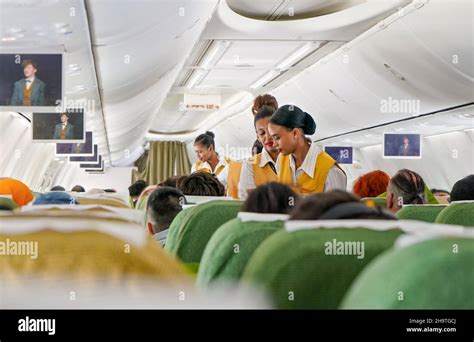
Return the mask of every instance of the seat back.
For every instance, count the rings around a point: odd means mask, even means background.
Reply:
[[[453,224],[460,225],[468,227],[474,227],[474,201],[461,201],[457,202],[453,202],[447,207],[442,210],[438,215],[435,221],[437,223]]]
[[[334,220],[336,226],[325,228],[324,221],[314,221],[314,229],[305,229],[288,232],[288,226],[292,221],[286,222],[287,230],[278,231],[265,240],[252,255],[244,271],[242,279],[255,285],[260,286],[269,293],[275,307],[282,309],[334,309],[338,307],[345,293],[361,270],[373,259],[382,252],[393,246],[394,242],[403,231],[396,227],[398,222],[394,221],[392,229],[377,230],[367,227],[363,220],[350,227],[345,227],[346,220]]]
[[[443,209],[447,207],[447,205],[404,205],[395,215],[401,220],[414,220],[434,223],[438,215]]]
[[[363,198],[362,201],[363,202],[367,204],[369,202],[373,202],[373,204],[374,204],[381,207],[386,208],[386,198],[384,197],[365,197],[367,198]]]
[[[119,194],[113,193],[108,193],[92,194],[72,192],[68,192],[71,196],[77,199],[80,204],[89,205],[102,205],[123,208],[131,208],[130,203],[128,196],[123,196]]]
[[[2,212],[1,216],[0,241],[7,241],[11,246],[13,241],[34,242],[37,248],[33,246],[24,249],[27,253],[10,257],[0,258],[0,275],[8,277],[21,274],[28,275],[42,274],[43,278],[59,276],[67,276],[77,280],[89,278],[109,278],[116,281],[131,275],[177,277],[185,275],[184,269],[181,265],[163,252],[155,240],[149,237],[141,225],[128,218],[121,217],[115,213],[109,216],[110,212],[86,212],[62,210],[50,211],[33,210],[29,211]]]
[[[18,206],[13,200],[11,195],[0,195],[0,210],[13,210],[17,208],[18,208]]]
[[[204,251],[201,261],[197,278],[197,284],[202,287],[207,285],[214,281],[218,280],[235,281],[239,280],[248,261],[254,252],[261,243],[270,236],[283,228],[283,223],[288,217],[288,215],[263,214],[245,213],[240,212],[238,217],[225,223],[213,234]]]
[[[473,270],[474,250],[474,238],[453,237],[427,240],[404,247],[391,249],[378,257],[362,271],[347,293],[340,308],[350,309],[474,309],[474,274]]]
[[[224,223],[236,217],[239,210],[242,204],[240,201],[217,200],[217,201],[206,202],[183,210],[175,219],[171,224],[165,248],[169,252],[177,256],[185,263],[199,263],[205,248],[212,235]]]

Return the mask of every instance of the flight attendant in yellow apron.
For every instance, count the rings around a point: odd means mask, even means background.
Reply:
[[[276,110],[272,107],[264,105],[256,114],[254,118],[254,125],[258,141],[262,144],[263,147],[262,152],[257,154],[250,158],[243,161],[238,189],[239,191],[239,199],[246,199],[249,192],[259,186],[272,181],[278,181],[278,178],[276,170],[276,163],[278,155],[278,150],[275,148],[272,136],[268,133],[268,124],[272,115]]]
[[[275,146],[280,153],[279,159],[277,165],[278,178],[280,182],[290,185],[296,191],[303,194],[307,194],[321,192],[336,189],[346,190],[347,184],[347,178],[345,173],[330,155],[325,152],[314,143],[313,143],[305,136],[315,134],[316,124],[312,116],[294,105],[286,105],[279,108],[271,118],[267,129],[273,138]]]
[[[214,138],[215,136],[213,132],[208,131],[205,133],[200,135],[195,139],[194,144],[194,148],[198,161],[192,165],[191,173],[199,171],[214,174],[226,187],[227,183],[227,177],[226,173],[221,172],[226,168],[230,161],[230,159],[225,157],[221,158],[215,149],[215,145]]]

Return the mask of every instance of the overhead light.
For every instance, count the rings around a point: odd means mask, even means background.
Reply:
[[[226,41],[214,41],[211,47],[206,53],[202,60],[199,64],[200,67],[204,69],[208,68],[211,65],[213,65],[219,60],[230,45],[230,42]]]
[[[288,57],[279,64],[278,63],[277,69],[282,70],[286,70],[291,67],[299,61],[311,51],[315,50],[315,49],[319,48],[320,44],[320,42],[308,42],[301,47]]]
[[[466,113],[462,114],[456,114],[455,116],[459,118],[459,119],[466,120],[473,120],[474,118],[474,114],[470,113]]]
[[[14,41],[16,40],[16,37],[3,37],[2,40],[3,42]]]
[[[66,93],[70,94],[79,93],[87,89],[88,88],[84,85],[80,85],[73,87],[74,88],[70,91]]]
[[[250,88],[254,90],[259,88],[263,86],[274,78],[280,74],[280,72],[275,70],[271,70],[271,71],[267,73],[262,77],[249,86],[251,87]]]
[[[214,41],[203,57],[199,63],[198,67],[192,74],[186,84],[186,88],[192,88],[197,85],[201,81],[205,74],[207,69],[211,66],[214,66],[217,62],[223,55],[230,45],[231,43],[227,41]]]
[[[81,68],[79,65],[80,64],[70,64],[69,66],[69,70],[67,72],[68,75],[71,76],[75,76],[80,74]]]
[[[59,22],[58,23],[54,23],[53,25],[56,29],[60,29],[65,28],[71,25],[67,24],[69,23]]]
[[[461,133],[458,131],[450,131],[452,132],[448,132],[432,134],[424,136],[424,137],[428,138],[433,137],[437,137],[451,134],[456,133]]]
[[[192,75],[186,85],[187,88],[193,88],[194,86],[198,84],[198,83],[204,75],[205,73],[201,70],[196,70]]]

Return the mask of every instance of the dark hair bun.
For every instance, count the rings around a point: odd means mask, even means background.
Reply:
[[[272,116],[270,120],[271,123],[292,129],[295,128],[301,128],[305,135],[311,135],[315,133],[316,128],[316,124],[314,120],[311,115],[305,112],[297,106],[293,105],[284,105],[277,110]]]
[[[316,128],[316,124],[314,120],[311,115],[305,112],[304,123],[304,127],[302,127],[305,134],[307,135],[311,135],[315,133]]]
[[[205,134],[213,138],[214,139],[215,138],[215,134],[214,133],[210,131],[206,131]]]

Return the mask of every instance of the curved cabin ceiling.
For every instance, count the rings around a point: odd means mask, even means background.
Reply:
[[[399,7],[410,1],[397,0],[379,2],[381,1],[351,1],[351,7],[324,16],[294,21],[264,21],[242,16],[231,9],[232,2],[221,1],[212,17],[178,75],[164,106],[157,113],[150,132],[152,139],[164,139],[174,132],[183,138],[183,133],[188,133],[189,138],[208,128],[212,128],[211,122],[222,122],[234,115],[241,106],[248,108],[255,94],[261,93],[274,88],[297,75],[305,69],[373,26],[382,19],[397,11]],[[229,94],[242,97],[239,102],[226,102],[220,110],[210,111],[205,114],[180,110],[178,104],[187,93],[208,94],[222,94],[224,103]],[[320,1],[316,4],[305,1],[295,1],[301,10],[312,10],[325,7],[329,2]],[[269,11],[267,6],[275,3],[272,1],[255,2],[250,8],[258,8],[262,11]],[[288,6],[294,3],[286,2]]]
[[[312,18],[330,14],[350,8],[366,1],[367,0],[267,0],[263,1],[241,0],[226,0],[229,7],[235,12],[241,15],[252,19],[265,20],[294,20]]]
[[[411,117],[412,113],[381,112],[381,100],[418,100],[420,114],[473,102],[474,61],[471,0],[410,0],[322,1],[256,1],[168,0],[146,1],[106,0],[94,1],[18,0],[0,0],[4,11],[0,12],[1,52],[63,52],[65,57],[66,98],[73,100],[88,99],[96,105],[87,115],[87,129],[94,129],[96,142],[108,166],[130,166],[140,155],[147,140],[157,139],[190,141],[206,129],[215,130],[217,144],[224,146],[251,146],[254,136],[250,106],[255,95],[268,92],[276,96],[281,104],[294,102],[314,116],[318,125],[314,139],[335,143],[353,141],[363,148],[363,141],[379,143],[380,131],[365,128]],[[3,112],[2,124],[17,135],[14,149],[4,149],[9,166],[2,166],[3,174],[21,174],[35,189],[53,179],[74,178],[75,166],[49,155],[52,146],[45,144],[31,144],[30,131],[24,129],[29,123],[13,118],[16,114]],[[455,120],[455,129],[473,127],[472,107],[436,120],[432,117],[417,121],[417,130],[428,135],[448,131],[447,121]],[[191,111],[182,109],[184,94],[221,94],[221,109],[216,111]],[[294,20],[283,20],[284,12],[295,8]],[[35,165],[29,172],[22,172],[31,162]],[[245,16],[236,12],[243,10],[250,11]],[[356,130],[366,130],[358,133],[345,134]],[[217,52],[213,46],[222,46]],[[403,125],[393,128],[404,130]]]
[[[99,76],[99,82],[104,114],[110,145],[112,163],[125,164],[134,163],[128,156],[141,148],[145,141],[144,136],[149,129],[153,119],[162,105],[183,63],[192,49],[213,12],[217,1],[197,0],[168,1],[164,0],[150,1],[101,0],[103,1],[87,1],[93,36],[93,48]]]
[[[313,140],[317,140],[369,127],[473,102],[474,96],[473,64],[474,54],[472,47],[473,36],[471,16],[472,2],[468,0],[448,2],[441,0],[431,0],[423,6],[409,5],[404,10],[404,16],[394,15],[287,81],[276,87],[263,89],[260,93],[268,91],[278,99],[280,105],[288,103],[296,104],[312,115],[316,119],[317,127]],[[255,139],[250,105],[247,110],[215,127],[204,127],[215,131],[217,145],[242,146],[251,146]],[[407,110],[382,110],[382,103],[390,104],[390,100],[403,101],[413,104],[414,112]],[[458,120],[451,130],[474,127],[473,118]],[[434,134],[440,130],[425,124],[415,129],[423,134]],[[369,131],[339,139],[361,139]],[[381,142],[379,135],[375,141],[367,139],[368,144]],[[451,129],[448,125],[442,131]],[[236,135],[236,126],[239,131]]]

